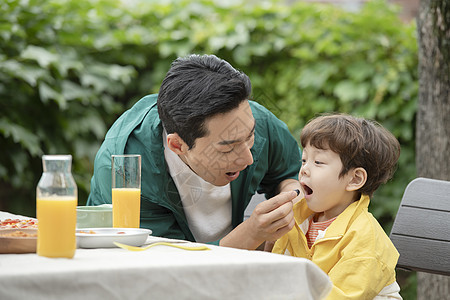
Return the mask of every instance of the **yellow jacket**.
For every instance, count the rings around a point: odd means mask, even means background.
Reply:
[[[317,240],[309,250],[305,235],[300,227],[306,232],[309,225],[308,218],[315,214],[307,206],[305,199],[295,204],[293,209],[296,222],[295,227],[276,242],[272,252],[282,254],[289,254],[293,256],[307,258],[311,260],[327,273],[333,283],[333,288],[327,299],[373,299],[386,286],[395,282],[395,268],[399,255],[396,249],[376,219],[367,211],[370,200],[368,196],[362,196],[360,200],[351,204],[337,217],[327,229],[323,238]]]

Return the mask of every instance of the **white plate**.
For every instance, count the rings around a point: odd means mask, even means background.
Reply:
[[[136,246],[142,246],[145,242],[152,231],[148,229],[138,228],[85,228],[76,230],[77,244],[78,248],[105,248],[118,247],[112,242],[118,242],[129,245]],[[88,233],[90,232],[96,232],[94,233]]]

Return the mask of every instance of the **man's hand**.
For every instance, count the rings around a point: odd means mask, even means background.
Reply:
[[[274,241],[281,237],[292,229],[295,223],[292,209],[293,205],[292,200],[298,196],[297,192],[293,191],[281,193],[274,197],[258,204],[249,218],[238,226],[220,241],[220,246],[224,246],[254,250],[265,241]]]
[[[297,195],[297,193],[291,191],[282,193],[266,201],[259,203],[255,208],[249,219],[247,221],[254,230],[254,236],[263,239],[263,240],[274,241],[282,236],[294,227],[294,220],[292,207],[293,207],[292,201]]]

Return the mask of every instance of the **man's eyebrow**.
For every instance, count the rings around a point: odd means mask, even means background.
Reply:
[[[233,144],[239,142],[243,141],[242,140],[236,139],[234,140],[223,140],[219,142],[218,141],[218,145],[228,145]],[[255,122],[252,129],[251,130],[248,136],[247,137],[247,138],[251,137],[254,133],[255,132],[256,122]]]

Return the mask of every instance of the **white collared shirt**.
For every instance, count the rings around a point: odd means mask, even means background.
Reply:
[[[190,167],[185,164],[177,154],[170,150],[167,144],[167,135],[165,131],[163,133],[164,149],[164,155],[168,166],[169,172],[178,190],[189,227],[197,242],[201,242],[205,243],[219,240],[232,230],[232,208],[230,184],[223,186],[216,186],[206,181],[192,171]]]

